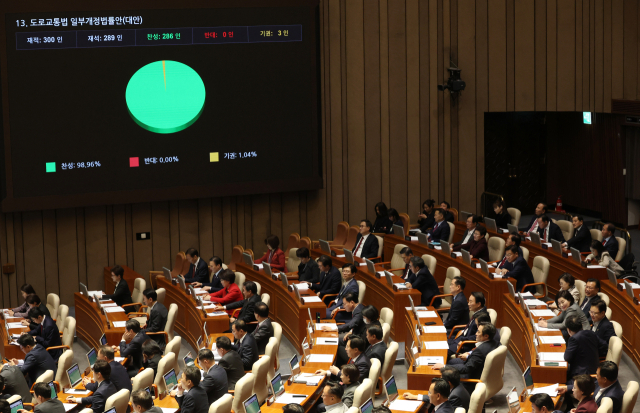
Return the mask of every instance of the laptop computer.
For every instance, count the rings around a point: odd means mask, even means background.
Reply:
[[[373,402],[371,398],[370,397],[367,401],[360,406],[360,412],[363,413],[372,413],[374,405],[373,406]]]
[[[88,352],[87,351],[86,356],[88,361],[91,368],[93,368],[93,366],[97,360],[97,352],[94,347]]]
[[[101,345],[107,345],[107,343],[106,334],[104,334],[100,337],[100,341]]]
[[[404,239],[405,235],[404,227],[397,225],[393,225],[392,228],[393,235],[400,237]]]
[[[509,281],[507,281],[507,286],[510,294],[514,300],[515,302],[516,297],[515,288],[514,290],[513,284]]]
[[[617,287],[618,283],[618,281],[616,275],[614,271],[608,268],[607,267],[607,272],[608,278],[613,285]]]
[[[205,346],[207,346],[209,341],[209,337],[207,329],[207,322],[205,322],[203,326],[203,340],[205,344]]]
[[[198,349],[201,349],[204,342],[203,337],[202,335],[198,337],[197,342]]]
[[[352,251],[348,249],[344,248],[343,250],[345,257],[345,261],[346,261],[352,264],[354,263],[354,257]]]
[[[536,231],[532,231],[530,234],[531,239],[532,243],[536,245],[541,246],[541,241],[542,243],[540,236]]]
[[[473,215],[472,213],[465,211],[460,211],[458,215],[458,220],[462,222],[467,222],[465,221],[469,218],[468,217]]]
[[[331,250],[330,245],[328,241],[322,240],[320,238],[319,243],[321,251],[328,255],[329,256],[331,256]]]
[[[297,299],[300,303],[303,303],[301,297],[299,290],[296,284],[292,284],[293,290],[295,295]]]
[[[414,327],[414,331],[416,335],[416,340],[419,351],[420,350],[423,348],[423,344],[421,339],[421,335],[424,330],[422,330],[421,326],[418,322]]]
[[[523,388],[528,391],[527,392],[527,396],[533,388],[534,386],[534,382],[531,373],[531,368],[527,367],[522,375],[523,384]]]
[[[393,288],[393,284],[394,285],[392,276],[393,276],[390,272],[385,270],[384,272],[385,276],[386,281],[387,279],[387,285],[388,283],[389,287]]]
[[[293,355],[289,362],[290,368],[293,376],[300,374],[300,365],[299,360],[297,355]]]
[[[198,298],[194,288],[193,289],[192,285],[188,285],[190,286],[187,286],[188,290],[189,293],[196,302],[198,301]]]
[[[628,296],[633,300],[634,296],[633,292],[633,288],[631,284],[626,280],[624,280],[625,289]]]
[[[56,399],[57,397],[56,387],[53,381],[49,381],[51,382],[48,382],[48,386],[50,387],[51,391],[51,399]]]
[[[81,283],[79,283],[80,288],[79,288],[81,293],[85,296],[85,297],[90,298],[89,295],[88,290],[85,284]]]
[[[182,290],[186,291],[186,286],[184,277],[176,277],[177,281],[182,289]]]
[[[116,407],[112,407],[111,409],[105,411],[104,413],[116,413]]]
[[[258,399],[256,394],[254,392],[254,394],[243,402],[245,413],[261,413],[260,406]],[[239,413],[241,412],[237,412],[235,413]]]
[[[19,409],[20,410],[24,409],[23,402],[21,398],[15,401],[10,404],[10,412],[13,413],[17,413]]]
[[[365,259],[365,261],[367,268],[368,272],[375,275],[376,274],[375,265],[373,262],[367,259]]]
[[[264,264],[263,262],[263,269],[266,274],[270,277],[272,276],[272,270],[270,264],[265,262]]]
[[[195,365],[195,361],[190,351],[183,358],[184,366],[185,364],[185,369],[189,366],[193,366]]]
[[[78,364],[76,363],[66,370],[69,380],[70,383],[72,388],[82,382],[81,372],[80,372]]]
[[[518,234],[518,227],[514,225],[508,223],[507,228],[510,234]]]
[[[171,270],[165,267],[162,268],[164,277],[168,280],[171,280],[172,276],[171,275]]]
[[[463,262],[467,264],[467,265],[471,265],[471,257],[469,252],[463,249],[461,249],[462,257]]]
[[[251,267],[253,267],[254,264],[253,259],[249,253],[243,252],[243,260],[245,264]]]
[[[286,274],[285,274],[281,272],[279,276],[280,279],[285,289],[288,289],[289,286],[288,281]]]
[[[481,267],[481,271],[488,276],[490,275],[489,267],[488,264],[485,260],[481,259],[479,259],[479,260]]]
[[[572,258],[574,261],[575,262],[580,265],[582,264],[581,254],[578,250],[574,248],[570,248],[571,254],[572,254]]]
[[[485,217],[484,220],[485,225],[487,230],[489,231],[498,232],[497,229],[497,225],[495,219],[493,219]]]
[[[554,239],[551,239],[550,242],[551,242],[553,251],[561,255],[562,253],[562,246],[560,242]]]
[[[102,310],[102,307],[100,303],[99,298],[96,293],[95,295],[94,293],[93,297],[96,304],[97,304],[98,310]]]
[[[442,252],[447,255],[451,255],[451,248],[449,243],[445,241],[441,240],[440,243],[441,249],[442,247]]]
[[[426,246],[430,243],[429,242],[427,234],[422,233],[418,233],[417,235],[419,243]]]
[[[518,393],[516,387],[513,387],[507,394],[506,396],[507,404],[509,407],[509,413],[517,413],[519,412],[521,407],[520,405],[520,401]]]
[[[270,382],[272,393],[276,399],[281,395],[285,393],[285,390],[281,375],[279,372]]]
[[[315,332],[314,318],[313,320],[310,310],[310,308],[307,308],[308,311],[309,321],[314,329]]]
[[[164,380],[167,393],[169,393],[174,390],[177,386],[178,384],[178,380],[174,369],[171,369],[170,371],[163,375],[163,380]]]
[[[385,390],[387,395],[387,399],[385,403],[386,407],[387,406],[393,402],[398,396],[398,392],[397,385],[395,379],[396,378],[392,375],[385,383]]]

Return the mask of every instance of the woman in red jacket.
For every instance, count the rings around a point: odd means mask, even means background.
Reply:
[[[271,235],[265,239],[265,243],[269,251],[261,258],[253,262],[257,264],[265,262],[270,264],[272,269],[276,269],[281,271],[285,271],[285,260],[284,253],[279,247],[279,239],[276,235]]]
[[[228,269],[222,271],[219,277],[220,278],[223,289],[213,293],[209,294],[208,299],[212,302],[222,306],[236,302],[241,301],[243,297],[241,290],[235,282],[235,273]],[[230,310],[226,312],[231,315],[234,310]]]
[[[584,374],[575,376],[574,378],[573,397],[579,402],[575,409],[570,410],[573,413],[596,413],[598,407],[593,397],[593,393],[595,389],[595,385],[592,378],[588,375]]]

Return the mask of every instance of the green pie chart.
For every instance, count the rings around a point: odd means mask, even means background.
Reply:
[[[204,83],[198,73],[190,67],[182,63],[168,60],[164,60],[147,64],[138,70],[129,80],[126,90],[126,101],[129,113],[135,122],[143,128],[152,132],[165,134],[178,132],[187,128],[197,120],[203,111],[206,94]]]

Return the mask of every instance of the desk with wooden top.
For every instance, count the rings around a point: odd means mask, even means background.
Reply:
[[[108,343],[119,343],[125,331],[125,327],[114,327],[113,321],[128,321],[128,316],[123,312],[109,313],[105,316],[98,308],[97,303],[91,301],[81,293],[77,292],[74,295],[74,300],[76,320],[76,336],[91,347],[98,348],[100,347],[99,339],[104,333]],[[110,299],[104,303],[114,303]],[[109,321],[107,324],[107,316]]]
[[[416,305],[420,303],[421,294],[418,290],[410,289],[395,291],[388,284],[385,277],[377,278],[375,274],[371,274],[366,266],[360,264],[365,262],[360,258],[354,257],[358,271],[355,279],[362,281],[366,284],[367,288],[363,305],[372,304],[380,311],[383,307],[387,307],[393,310],[395,314],[402,314],[404,308],[410,306],[409,296],[411,297]],[[396,341],[402,340],[406,335],[405,325],[401,317],[394,317],[393,325],[390,326],[390,336]],[[348,263],[344,258],[338,257],[331,257],[334,266],[339,268]],[[312,249],[309,253],[314,260],[327,253],[319,249]],[[403,283],[405,282],[401,277],[393,276],[393,283]]]
[[[609,296],[610,301],[609,305],[612,311],[612,320],[618,322],[621,326],[623,330],[623,336],[621,337],[625,351],[631,358],[634,362],[637,368],[640,368],[640,306],[636,305],[626,292],[620,290],[609,281],[601,281],[601,291]],[[640,291],[636,289],[633,292],[636,299]]]
[[[441,377],[440,370],[435,370],[429,365],[420,365],[414,370],[412,366],[409,366],[407,372],[407,387],[412,390],[421,390],[428,391],[432,380],[437,377]],[[404,314],[403,320],[407,332],[405,340],[405,355],[412,354],[412,344],[415,343],[417,348],[418,343],[415,326],[419,323],[411,309],[403,308],[400,314]],[[442,357],[442,363],[446,364],[448,350],[444,349],[432,350],[426,349],[424,345],[413,358],[424,357]],[[420,340],[424,343],[432,341],[447,341],[447,333],[424,333],[424,325],[421,325]],[[421,318],[421,322],[435,322],[434,326],[444,326],[442,321],[438,315],[436,318]],[[435,311],[434,307],[427,307],[427,311]]]
[[[25,319],[21,317],[11,317],[6,314],[4,314],[3,324],[0,329],[0,339],[3,343],[2,350],[2,357],[6,357],[9,360],[13,358],[20,359],[24,359],[24,354],[17,344],[11,344],[12,340],[10,335],[17,334],[21,334],[29,331],[28,325],[21,328],[10,328],[7,336],[7,324],[12,323],[18,323]]]

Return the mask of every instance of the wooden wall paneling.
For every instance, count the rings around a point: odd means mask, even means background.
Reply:
[[[135,264],[134,260],[133,249],[133,244],[135,237],[133,233],[132,222],[132,205],[127,205],[125,209],[125,227],[126,237],[128,242],[126,247],[127,257],[126,265],[133,269]]]
[[[331,196],[332,228],[336,227],[337,223],[347,218],[344,212],[343,205],[341,201],[343,199],[342,136],[342,83],[341,72],[342,68],[341,55],[341,28],[340,21],[341,17],[339,0],[329,0],[329,32],[330,42],[329,46],[330,56],[330,87],[331,91],[330,108],[331,115],[330,136],[330,150],[329,154],[331,161],[331,175],[330,186]]]
[[[596,30],[595,23],[596,16],[595,15],[595,0],[589,0],[589,19],[590,29],[589,33],[590,49],[591,50],[589,63],[590,80],[589,85],[590,93],[589,110],[593,112],[595,109],[595,87],[596,83],[595,74],[595,54],[593,51],[595,47],[595,34]]]
[[[9,241],[7,237],[6,224],[6,214],[0,212],[0,264],[5,264],[10,262],[8,255],[8,250],[7,245]],[[6,306],[11,304],[11,294],[9,286],[9,275],[2,274],[0,277],[1,278],[0,285],[2,301]]]
[[[224,250],[223,227],[222,198],[213,198],[211,201],[211,210],[212,236],[213,254],[221,258],[226,263],[230,261],[224,258]],[[249,239],[247,243],[253,245],[253,239]],[[248,246],[243,246],[243,248],[248,248]]]
[[[583,0],[575,0],[575,71],[574,75],[575,93],[575,111],[583,111],[583,48],[582,25],[582,6]]]
[[[534,9],[534,32],[534,58],[535,66],[534,70],[535,80],[535,111],[546,111],[546,0],[535,0]]]
[[[452,111],[450,94],[447,90],[443,95],[442,117],[441,121],[442,127],[441,151],[443,156],[441,159],[442,163],[440,166],[443,170],[441,181],[440,195],[436,202],[439,203],[444,200],[451,202],[452,190],[452,182],[451,178],[452,160],[451,123],[451,115]],[[439,58],[441,74],[440,79],[444,80],[448,79],[449,75],[447,68],[451,66],[451,25],[450,0],[442,0],[441,6],[442,48],[439,52]]]
[[[406,7],[405,0],[388,0],[389,40],[389,117],[390,139],[389,146],[390,168],[390,205],[400,212],[408,211],[407,196],[408,187],[407,158],[407,72],[406,49]]]
[[[507,20],[506,29],[506,66],[507,98],[507,111],[512,111],[516,110],[515,105],[515,89],[516,91],[515,67],[515,0],[506,0],[506,7]],[[526,2],[518,2],[522,4]]]
[[[308,233],[301,231],[300,206],[300,197],[298,193],[294,192],[284,193],[282,197],[282,214],[283,216],[282,229],[281,247],[284,251],[290,234],[297,233],[303,236],[308,236]]]
[[[430,120],[431,112],[430,108],[431,94],[431,89],[435,89],[436,82],[431,83],[430,68],[432,61],[429,54],[430,49],[429,4],[429,0],[420,0],[418,5],[419,9],[419,59],[420,63],[419,70],[419,120],[420,150],[419,154],[421,159],[430,159],[431,141],[431,136],[430,131],[431,125]],[[420,197],[419,206],[416,212],[421,210],[421,203],[425,200],[431,198],[431,187],[432,177],[431,170],[433,162],[420,162],[419,166],[420,182],[420,188],[419,193]]]
[[[77,222],[75,209],[74,208],[56,210],[56,231],[59,273],[63,276],[61,277],[60,284],[66,288],[61,288],[60,293],[61,304],[65,304],[69,306],[74,305],[74,299],[73,295],[75,291],[79,291],[79,272]]]
[[[611,22],[612,14],[612,5],[610,1],[608,1],[603,4],[604,11],[603,12],[603,54],[604,52],[603,61],[603,111],[610,113],[611,111],[612,76],[611,68],[612,60],[612,36],[611,38],[612,30]]]
[[[457,16],[458,10],[457,4],[459,0],[451,0],[450,5],[450,19],[451,45],[450,60],[453,62],[458,62],[458,20]],[[452,205],[459,205],[459,166],[460,160],[459,156],[452,156],[451,177],[452,184],[451,186],[452,192],[450,200]],[[458,110],[452,106],[451,111],[451,154],[459,154],[459,131]]]
[[[515,49],[515,62],[514,66],[515,70],[515,111],[535,111],[535,105],[535,30],[534,26],[535,10],[535,6],[534,2],[517,2],[514,7],[515,25],[514,31],[515,39],[514,43]]]
[[[23,223],[22,213],[15,213],[13,221],[14,228],[15,250],[15,270],[16,292],[19,287],[26,282],[24,263],[24,256]]]
[[[180,250],[185,251],[189,248],[193,247],[193,248],[199,249],[198,228],[197,200],[179,200],[179,221],[180,223],[179,228]]]
[[[475,71],[476,75],[475,79],[476,131],[476,177],[476,205],[473,211],[481,211],[481,200],[480,196],[484,191],[484,170],[485,166],[484,145],[484,113],[489,110],[488,69],[488,0],[478,0],[476,3],[476,13],[475,60],[476,58]]]
[[[300,226],[299,233],[304,234],[311,236],[308,224],[307,215],[307,194],[310,192],[300,192],[299,195],[299,206],[300,222]],[[314,235],[313,239],[317,239]],[[247,217],[250,219],[250,216]],[[249,225],[250,227],[250,220]]]
[[[557,46],[557,111],[576,111],[575,96],[575,61],[576,57],[575,52],[575,0],[561,0],[557,4]]]
[[[594,13],[595,25],[593,29],[594,33],[595,43],[592,48],[594,51],[594,68],[595,72],[594,85],[595,91],[594,95],[595,103],[594,110],[599,113],[603,112],[604,108],[604,46],[604,5],[603,0],[595,0]]]
[[[5,214],[7,249],[7,263],[11,263],[15,264],[17,260],[16,255],[14,218],[16,214],[14,212]],[[10,302],[12,307],[16,307],[18,305],[18,300],[21,295],[18,290],[19,287],[17,279],[17,273],[14,272],[14,274],[8,275],[8,288],[10,296]]]
[[[590,0],[581,0],[582,4],[582,46],[583,44],[582,71],[583,103],[582,105],[583,111],[589,111],[591,98],[590,81],[591,77],[590,68],[590,56],[592,52],[590,38]]]
[[[197,199],[198,225],[198,239],[199,251],[204,260],[208,260],[213,255],[213,232],[211,208],[211,199]]]
[[[86,276],[88,284],[86,284],[89,290],[98,290],[104,288],[104,284],[103,269],[108,260],[107,245],[106,206],[100,206],[98,207],[88,207],[84,209],[84,222],[85,226],[84,230],[86,251]],[[133,267],[134,269],[143,274],[151,268],[150,252],[151,250],[149,245],[148,252],[148,257],[143,254],[136,258],[141,262],[146,264],[142,267],[145,272],[140,271]],[[135,204],[131,206],[136,209],[138,205],[146,205],[144,204]],[[133,237],[128,239],[135,239],[135,233]],[[144,241],[132,241],[140,243]],[[150,241],[145,241],[148,245]]]
[[[237,232],[237,240],[236,245],[246,245],[245,228],[245,222],[244,220],[245,216],[244,212],[245,206],[245,197],[243,196],[236,197],[236,207],[235,214],[236,212]],[[283,198],[284,196],[287,194],[283,194]]]
[[[60,296],[60,288],[58,254],[58,247],[56,229],[56,214],[55,210],[46,210],[42,212],[43,231],[44,269],[46,289],[47,293],[54,293]],[[62,288],[68,288],[63,278]]]
[[[114,250],[114,265],[126,265],[127,261],[127,246],[128,240],[126,236],[126,220],[125,205],[114,205],[112,209],[113,216]]]
[[[489,108],[489,112],[503,112],[507,110],[506,97],[507,92],[506,85],[506,24],[506,0],[490,0],[488,3],[488,62]]]
[[[277,235],[282,243],[283,238],[282,229],[283,214],[282,213],[282,198],[281,194],[269,194],[269,215],[270,229],[269,234]]]
[[[261,195],[252,197],[252,208],[253,214],[252,218],[253,238],[252,248],[257,259],[260,258],[265,251],[266,253],[266,248],[264,241],[270,233],[270,225],[269,221],[270,213],[268,205],[269,205],[269,199],[268,195]],[[227,232],[223,224],[223,236]]]
[[[367,173],[371,166],[366,156],[364,102],[364,49],[363,0],[350,0],[345,3],[345,42],[346,64],[346,97],[347,104],[346,108],[347,144],[348,148],[347,155],[348,159],[347,168],[349,180],[348,193],[349,222],[355,222],[365,217],[373,217],[366,205],[366,189]]]
[[[406,83],[407,95],[406,107],[407,113],[407,174],[414,179],[408,179],[406,196],[407,206],[405,212],[409,214],[411,222],[417,222],[421,201],[421,185],[422,177],[420,173],[421,168],[420,109],[420,23],[419,0],[406,0],[406,35],[407,79]]]
[[[40,294],[44,294],[40,298],[46,301],[46,294],[43,292],[49,292],[46,287],[44,268],[45,264],[44,259],[44,250],[42,213],[40,210],[21,213],[22,221],[22,235],[23,239],[22,246],[24,261],[23,267],[24,281],[41,290]]]
[[[612,78],[612,87],[611,94],[613,99],[621,99],[624,97],[623,86],[624,78],[623,74],[624,62],[623,56],[624,42],[624,11],[623,0],[612,0],[611,4],[612,10],[611,36],[612,40],[611,48]]]
[[[475,211],[477,201],[476,184],[475,180],[469,178],[469,172],[476,170],[476,155],[478,151],[484,153],[484,148],[476,147],[476,107],[475,103],[477,87],[475,77],[471,75],[476,73],[476,58],[475,54],[476,38],[476,5],[475,0],[458,0],[457,20],[458,34],[458,65],[470,76],[464,76],[467,85],[457,104],[460,142],[458,153],[459,163],[460,188],[459,195],[459,209],[467,211]]]
[[[173,269],[174,260],[178,250],[172,250],[171,245],[169,202],[153,202],[151,205],[151,239],[153,262],[152,270],[159,271],[164,267]]]
[[[169,220],[170,238],[170,242],[172,257],[172,265],[174,261],[174,257],[176,253],[185,250],[180,240],[180,228],[179,209],[179,205],[178,201],[169,201]]]
[[[233,226],[231,216],[232,216],[231,207],[232,201],[230,197],[222,198],[222,228],[223,240],[222,247],[219,251],[224,262],[228,262],[231,257],[231,253],[234,243],[235,238],[234,234],[235,230]],[[266,202],[260,206],[266,210],[266,214],[268,217],[269,211],[268,202]],[[256,257],[256,259],[260,256]]]
[[[352,219],[349,215],[349,170],[348,165],[349,159],[348,136],[347,90],[347,72],[346,67],[347,63],[346,54],[346,0],[340,0],[340,58],[341,64],[340,79],[342,87],[340,96],[341,102],[341,142],[342,150],[340,159],[342,163],[342,189],[341,198],[342,204],[341,212],[346,221]],[[334,197],[334,202],[337,200]]]
[[[366,180],[366,216],[374,217],[373,206],[382,200],[382,174],[381,127],[381,118],[380,59],[380,15],[378,1],[368,0],[363,9],[364,87],[364,120],[365,156],[367,161]]]
[[[439,27],[438,10],[438,0],[429,0],[428,5],[428,21],[429,39],[428,48],[429,58],[428,62],[429,66],[429,78],[428,82],[425,86],[429,91],[429,109],[428,113],[429,125],[429,156],[425,159],[435,159],[429,163],[430,167],[430,189],[429,193],[425,199],[438,199],[440,191],[440,183],[441,169],[439,164],[440,160],[440,137],[439,106],[443,94],[436,89],[433,85],[441,84],[440,67],[438,59],[439,44],[438,31]]]
[[[388,205],[391,199],[390,190],[391,182],[390,175],[390,162],[389,149],[390,145],[389,104],[389,32],[388,9],[388,0],[379,0],[379,4],[380,40],[380,100],[381,104],[380,111],[381,139],[381,179],[382,186],[381,190],[382,194],[381,199]]]
[[[113,205],[108,205],[106,214],[107,220],[107,247],[108,261],[106,265],[111,266],[115,265],[115,247],[114,220]]]
[[[86,237],[85,230],[85,210],[82,208],[75,208],[76,215],[76,226],[77,248],[78,270],[78,280],[84,284],[89,288],[89,285],[87,279],[87,256],[86,254],[87,250],[85,242]],[[124,263],[126,266],[127,262]]]
[[[244,242],[248,244],[251,242],[253,234],[252,233],[252,218],[251,211],[252,213],[251,202],[251,196],[245,196],[244,199],[244,233],[245,231]]]
[[[557,37],[557,0],[547,0],[547,111],[557,111],[557,106]]]
[[[140,203],[132,205],[132,246],[135,259],[133,269],[147,279],[149,271],[154,270],[153,259],[153,247],[154,235],[152,232],[150,239],[142,240],[137,240],[137,233],[152,231],[152,212],[150,203]]]
[[[225,243],[225,255],[232,252],[232,245],[236,245],[239,244],[238,233],[238,227],[237,204],[237,197],[231,197],[230,202],[231,229],[231,244]],[[280,194],[272,194],[271,197],[276,196],[280,197]]]

